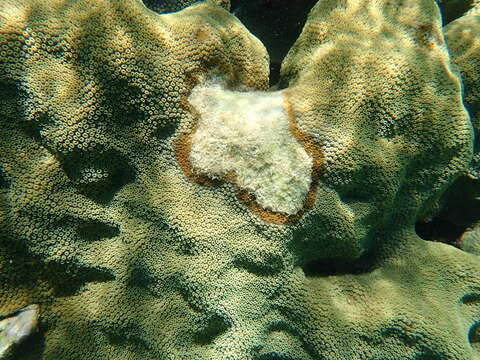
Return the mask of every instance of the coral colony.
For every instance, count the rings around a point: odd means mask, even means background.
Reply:
[[[478,134],[480,118],[480,2],[453,0],[318,0],[302,23],[304,28],[286,54],[262,45],[260,13],[273,2],[252,0],[252,7],[229,1],[117,0],[1,0],[0,5],[0,359],[29,360],[354,360],[470,360],[480,358],[480,148]],[[274,55],[279,73],[270,75],[269,51]],[[284,40],[281,36],[271,36],[265,44]],[[306,11],[289,11],[290,19]],[[248,30],[234,14],[253,26]]]

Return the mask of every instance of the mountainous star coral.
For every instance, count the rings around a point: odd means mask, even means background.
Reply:
[[[434,0],[321,0],[312,8],[301,34],[282,63],[279,84],[269,90],[267,49],[229,11],[227,1],[190,2],[123,0],[5,0],[0,3],[0,323],[19,324],[25,309],[34,309],[24,327],[9,326],[0,336],[7,356],[16,360],[132,359],[259,360],[301,359],[350,360],[476,359],[480,357],[480,287],[477,226],[466,231],[460,246],[423,240],[415,231],[416,222],[436,216],[444,194],[460,176],[475,180],[478,145],[478,53],[479,16],[474,8],[442,29],[440,9]]]

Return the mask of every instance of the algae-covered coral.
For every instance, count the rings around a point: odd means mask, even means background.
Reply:
[[[268,53],[262,44],[229,11],[225,1],[198,3],[176,12],[157,14],[138,0],[5,0],[0,3],[0,319],[8,318],[30,305],[39,311],[37,328],[29,338],[8,351],[12,359],[152,359],[361,360],[480,359],[480,261],[475,243],[477,227],[466,231],[464,247],[422,240],[415,232],[416,221],[435,216],[445,191],[461,176],[475,180],[478,125],[478,59],[480,25],[475,8],[443,29],[439,9],[434,0],[320,0],[312,9],[301,34],[283,62],[278,89],[268,91]],[[152,1],[160,10],[178,10],[191,2]],[[18,336],[0,332],[0,342],[10,344]]]

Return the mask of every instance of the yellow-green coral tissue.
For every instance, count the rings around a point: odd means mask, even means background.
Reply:
[[[0,360],[480,360],[480,2],[476,0],[205,0],[0,0]]]

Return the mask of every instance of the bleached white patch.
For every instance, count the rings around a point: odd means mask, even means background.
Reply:
[[[234,173],[239,187],[254,193],[256,200],[263,208],[291,215],[296,214],[303,206],[311,184],[312,159],[290,131],[288,117],[284,107],[284,96],[282,92],[241,92],[225,90],[218,79],[211,79],[194,88],[189,98],[189,102],[201,115],[195,132],[192,136],[192,147],[190,155],[190,161],[194,169],[212,178],[219,178],[229,173]]]

